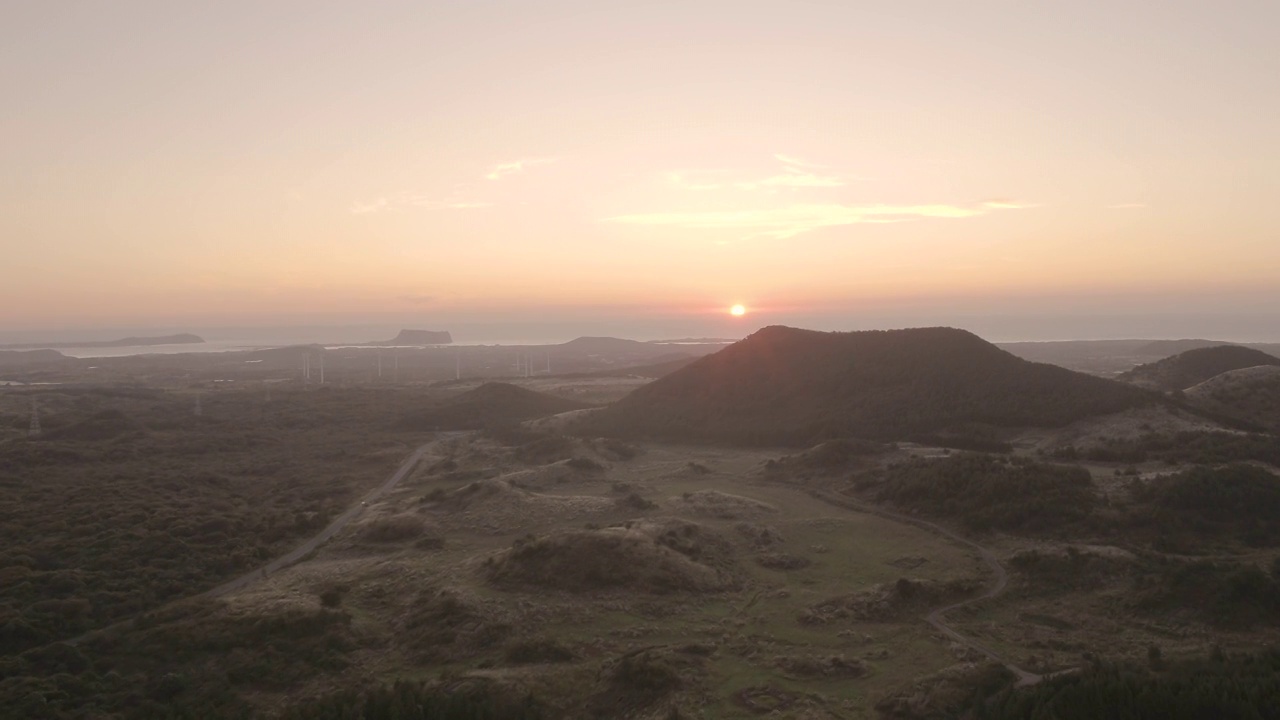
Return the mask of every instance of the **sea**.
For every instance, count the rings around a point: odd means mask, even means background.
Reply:
[[[1027,316],[929,313],[910,315],[748,313],[744,318],[702,316],[512,322],[476,322],[380,323],[272,326],[178,326],[66,328],[0,330],[0,345],[50,342],[65,345],[56,349],[66,355],[80,358],[239,351],[306,344],[340,347],[387,341],[404,329],[449,330],[456,345],[554,345],[585,336],[624,338],[643,341],[678,341],[691,338],[740,339],[766,325],[783,325],[828,331],[840,331],[945,326],[967,329],[988,340],[997,343],[1087,340],[1142,339],[1202,339],[1240,343],[1280,343],[1280,314],[1231,314],[1227,313],[1139,315],[1047,315]],[[205,343],[124,347],[74,346],[70,343],[111,341],[126,337],[162,336],[188,332],[203,337]]]

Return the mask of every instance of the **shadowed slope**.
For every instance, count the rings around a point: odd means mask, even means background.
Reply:
[[[943,328],[837,333],[826,333],[776,326],[760,330],[748,338],[642,388],[589,419],[595,430],[624,435],[754,444],[806,444],[843,435],[898,439],[976,423],[998,426],[1056,426],[1157,401],[1145,391],[1057,367],[1024,361],[965,331]]]

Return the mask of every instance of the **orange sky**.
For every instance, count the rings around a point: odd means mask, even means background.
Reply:
[[[1014,312],[1106,311],[1097,298],[1118,298],[1151,311],[1181,312],[1208,302],[1221,311],[1280,307],[1280,63],[1276,58],[1280,5],[1267,2],[738,2],[234,2],[6,3],[0,10],[0,89],[10,111],[0,115],[0,329],[205,320],[258,323],[298,317],[467,316],[599,308],[624,316],[719,312],[740,301],[760,314],[967,306]]]

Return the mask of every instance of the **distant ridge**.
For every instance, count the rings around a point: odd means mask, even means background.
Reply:
[[[178,344],[202,344],[206,341],[198,335],[185,333],[162,336],[125,337],[119,340],[46,343],[28,343],[4,345],[0,345],[0,349],[54,349],[77,348],[102,348],[135,347]]]
[[[802,445],[838,437],[901,439],[975,425],[1002,427],[1055,426],[1160,401],[1157,396],[1137,388],[1053,366],[1024,361],[967,332],[949,328],[829,333],[772,326],[641,388],[586,420],[595,431],[628,436],[750,444]]]
[[[448,331],[436,331],[409,329],[402,329],[395,338],[385,341],[375,341],[366,344],[372,346],[422,346],[448,344],[453,342],[451,335]]]
[[[1251,367],[1280,365],[1280,359],[1259,350],[1235,345],[1219,345],[1191,349],[1155,362],[1138,366],[1120,375],[1117,379],[1142,387],[1167,391],[1184,390],[1204,382],[1222,373]]]

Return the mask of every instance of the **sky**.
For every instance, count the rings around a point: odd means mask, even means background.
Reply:
[[[1,0],[0,16],[0,329],[320,325],[383,322],[430,326],[535,322],[723,332],[794,320],[828,329],[973,318],[1136,318],[1115,332],[1139,336],[1147,319],[1230,318],[1280,319],[1280,4],[1271,0],[826,2],[567,2],[272,2],[78,2]],[[740,302],[749,312],[735,321],[726,312]]]

